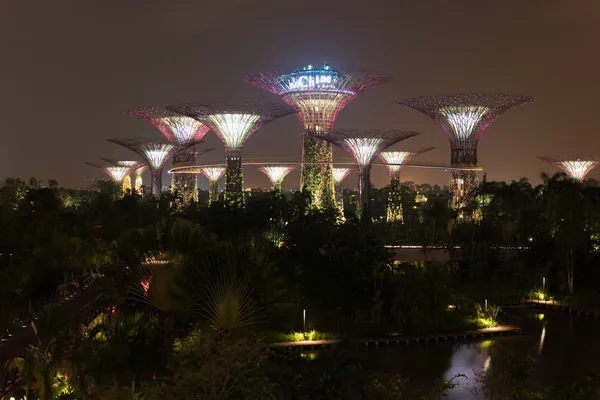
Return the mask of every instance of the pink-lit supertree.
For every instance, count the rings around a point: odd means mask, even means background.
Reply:
[[[585,179],[586,175],[600,163],[600,160],[594,159],[557,159],[549,157],[543,156],[537,158],[541,160],[554,165],[563,170],[570,178],[581,182]]]
[[[272,190],[276,191],[280,191],[282,182],[288,174],[299,166],[296,164],[288,164],[274,165],[268,164],[270,165],[261,165],[257,166],[257,169],[264,173],[268,177],[271,182],[272,186]]]
[[[340,130],[328,135],[315,135],[316,139],[325,140],[340,147],[353,157],[357,165],[358,177],[358,196],[356,204],[356,214],[368,225],[371,219],[370,208],[370,170],[373,159],[383,150],[389,146],[417,135],[418,132],[393,130]]]
[[[173,167],[179,167],[191,165],[195,164],[195,153],[196,144],[200,143],[205,135],[208,131],[209,127],[194,119],[173,112],[163,107],[151,107],[153,106],[128,109],[123,111],[124,114],[140,118],[149,122],[161,131],[161,132],[169,142],[178,145],[187,147],[173,156]],[[198,192],[197,185],[197,180],[195,175],[187,174],[174,174],[173,179],[173,188],[183,195],[183,200],[184,204],[188,204],[192,200],[197,201]]]
[[[160,198],[162,191],[162,171],[166,161],[176,153],[192,145],[192,143],[185,145],[179,145],[161,140],[135,139],[125,139],[114,138],[107,141],[121,145],[136,153],[146,161],[150,168],[151,174],[151,194],[157,198]]]
[[[334,180],[335,188],[335,194],[336,204],[339,210],[342,217],[344,213],[344,200],[343,196],[342,183],[348,175],[352,170],[352,168],[336,167],[332,167],[332,175]]]
[[[285,105],[273,104],[247,103],[216,103],[210,104],[188,103],[183,105],[169,106],[168,109],[180,114],[193,118],[210,127],[224,143],[226,150],[226,177],[225,200],[228,205],[238,207],[243,204],[243,184],[242,153],[243,145],[253,132],[265,124],[283,116],[290,114],[294,111]]]
[[[104,163],[86,163],[86,164],[99,169],[106,173],[111,179],[114,182],[125,192],[127,189],[131,190],[131,180],[129,174],[137,167],[138,167],[144,164],[142,162],[134,161],[115,161],[108,159],[103,159]]]
[[[354,98],[368,89],[392,81],[391,76],[365,71],[354,73],[347,73],[331,69],[327,64],[318,69],[310,65],[301,70],[286,74],[276,72],[251,75],[244,77],[244,81],[252,85],[262,88],[278,96],[294,109],[304,129],[300,190],[308,189],[311,193],[313,205],[320,207],[331,207],[335,205],[334,184],[332,172],[333,153],[327,141],[315,141],[312,135],[324,135],[331,134],[335,120],[340,111]]]
[[[390,183],[388,187],[387,222],[398,222],[403,223],[403,211],[401,197],[400,169],[402,168],[402,164],[406,163],[416,156],[431,150],[435,147],[430,147],[428,148],[423,148],[414,152],[402,151],[392,151],[382,152],[379,156],[386,162],[390,175]]]
[[[417,97],[399,101],[399,105],[422,112],[439,124],[446,134],[450,142],[451,152],[451,165],[463,170],[451,170],[450,189],[452,196],[451,208],[459,212],[459,220],[479,220],[479,213],[476,206],[474,212],[462,212],[465,207],[478,204],[475,192],[478,185],[477,172],[469,169],[477,167],[477,145],[485,129],[501,114],[514,107],[528,103],[532,101],[531,97],[512,94],[488,93],[472,93],[468,94],[456,94],[426,97]]]

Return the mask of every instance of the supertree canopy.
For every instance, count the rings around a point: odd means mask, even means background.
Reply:
[[[123,113],[143,119],[149,122],[162,132],[167,140],[172,143],[179,145],[191,145],[173,156],[173,164],[175,167],[194,164],[195,160],[195,144],[200,143],[204,136],[210,128],[195,119],[179,114],[162,107],[140,107],[122,111]],[[187,204],[192,200],[197,201],[197,181],[195,176],[187,174],[175,174],[173,177],[173,187],[183,195],[183,201]]]
[[[138,166],[144,165],[143,163],[135,161],[115,161],[108,159],[103,159],[104,163],[101,164],[97,163],[86,163],[86,164],[102,170],[104,172],[117,184],[121,187],[123,191],[130,190],[131,186],[130,173]]]
[[[538,159],[555,165],[559,168],[563,170],[570,178],[581,182],[585,179],[586,175],[600,163],[600,160],[592,159],[558,159],[542,156],[544,157],[538,157]]]
[[[222,166],[214,166],[204,167],[200,168],[200,173],[205,176],[208,181],[209,185],[209,203],[211,203],[218,200],[219,195],[218,188],[218,183],[221,178],[225,175],[226,169],[224,165]]]
[[[294,111],[285,105],[273,104],[247,103],[216,103],[210,104],[188,103],[181,105],[167,107],[172,111],[195,119],[210,127],[224,143],[226,150],[226,177],[225,200],[230,206],[241,206],[243,202],[243,186],[242,149],[245,142],[253,132],[265,124],[283,116],[290,114]]]
[[[370,224],[370,174],[371,164],[374,158],[383,150],[393,144],[417,135],[417,132],[392,130],[341,130],[328,135],[316,135],[315,138],[325,140],[340,147],[353,157],[357,164],[358,170],[358,184],[357,214],[366,224]]]
[[[435,148],[430,147],[428,148],[423,148],[415,152],[401,151],[393,151],[383,152],[379,155],[387,164],[390,174],[390,183],[388,187],[387,222],[393,222],[398,221],[402,224],[403,220],[403,213],[401,195],[400,168],[402,168],[402,164],[406,163],[416,156],[431,150]]]
[[[341,185],[345,179],[352,170],[351,168],[335,167],[332,170],[332,175],[334,180],[335,188],[335,196],[336,204],[342,216],[344,212],[344,204],[343,191]]]
[[[477,167],[477,148],[478,142],[486,128],[501,114],[510,109],[534,101],[531,97],[512,94],[488,93],[472,93],[468,94],[456,94],[426,97],[417,97],[399,101],[399,105],[417,110],[427,115],[440,125],[449,139],[451,148],[451,166],[461,168]],[[476,201],[475,192],[477,185],[477,174],[475,170],[451,170],[450,189],[452,193],[452,208],[457,211]],[[472,215],[467,215],[461,212],[458,218],[463,219],[478,218],[476,213]]]
[[[277,72],[252,75],[244,77],[244,81],[252,85],[262,88],[280,97],[289,105],[293,107],[304,129],[301,180],[300,186],[309,190],[312,195],[313,204],[318,207],[323,206],[333,206],[335,202],[334,195],[334,181],[331,174],[333,155],[328,142],[315,140],[312,135],[326,135],[332,132],[335,120],[340,111],[356,96],[368,89],[392,81],[391,76],[366,71],[355,73],[347,73],[331,69],[327,64],[318,69],[310,65],[301,70],[286,74]]]
[[[108,139],[108,141],[121,145],[135,152],[147,162],[151,171],[151,192],[155,197],[159,198],[162,190],[162,169],[167,160],[177,152],[188,147],[193,144],[179,145],[161,140],[133,139]]]
[[[292,171],[299,166],[296,164],[282,164],[280,165],[267,165],[257,166],[258,169],[266,175],[270,180],[272,185],[272,189],[276,191],[281,191],[281,184],[284,178]]]

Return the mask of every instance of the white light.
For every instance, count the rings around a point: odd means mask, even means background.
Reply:
[[[160,119],[161,124],[166,127],[174,137],[169,139],[173,139],[178,143],[187,143],[200,140],[209,129],[195,119],[184,116],[168,116]]]
[[[567,174],[570,178],[582,181],[589,172],[589,171],[595,167],[598,163],[597,161],[589,160],[568,160],[558,162],[558,166],[562,168]]]
[[[119,182],[123,181],[124,177],[130,172],[131,168],[132,167],[125,167],[114,166],[110,167],[105,167],[106,172],[108,173],[115,182]]]
[[[348,138],[343,140],[346,147],[351,150],[358,165],[363,166],[370,164],[380,147],[384,142],[384,140],[380,138]]]
[[[452,128],[456,139],[462,140],[470,138],[472,135],[474,130],[483,117],[490,111],[490,108],[483,106],[452,106],[441,108],[439,111],[442,116],[444,116]]]
[[[338,184],[342,182],[347,176],[350,173],[351,169],[349,168],[333,168],[332,171],[333,177],[336,184]]]
[[[206,178],[208,179],[209,183],[211,183],[219,180],[225,173],[226,169],[223,167],[203,167],[202,166],[201,171]]]
[[[162,167],[174,146],[169,144],[159,144],[155,145],[151,145],[144,149],[144,153],[150,164],[152,168],[157,169]]]
[[[272,185],[276,185],[280,183],[285,177],[285,176],[295,168],[295,166],[264,166],[259,168],[263,173],[268,176],[272,184]]]
[[[208,117],[215,129],[227,148],[227,150],[241,150],[242,147],[245,141],[253,131],[253,129],[260,118],[260,115],[248,114],[213,114]]]
[[[382,152],[380,155],[386,163],[391,164],[396,164],[398,165],[387,165],[388,169],[392,173],[399,171],[401,167],[399,164],[403,164],[416,154],[412,152],[394,151],[390,151],[388,152]]]

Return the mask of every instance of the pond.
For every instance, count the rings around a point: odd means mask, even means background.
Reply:
[[[562,312],[537,310],[523,308],[506,310],[523,319],[523,334],[469,342],[445,342],[425,344],[403,345],[358,350],[358,356],[368,369],[397,373],[407,378],[415,385],[422,387],[428,387],[435,382],[448,380],[458,374],[465,374],[469,378],[460,382],[466,386],[475,386],[474,371],[493,367],[495,362],[493,353],[488,352],[489,347],[497,344],[525,357],[531,355],[536,358],[532,366],[533,380],[537,383],[546,386],[567,384],[583,376],[593,369],[600,371],[600,336],[594,332],[600,332],[600,320]],[[454,400],[473,399],[472,395],[463,388],[453,389],[448,398]]]

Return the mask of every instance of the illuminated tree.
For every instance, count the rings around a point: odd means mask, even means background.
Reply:
[[[226,170],[225,165],[213,165],[209,166],[205,166],[179,167],[171,169],[168,173],[175,174],[189,174],[194,175],[201,174],[205,176],[209,184],[209,204],[215,201],[218,201],[219,194],[218,187],[218,182],[224,175]]]
[[[343,193],[341,185],[345,179],[352,170],[351,168],[334,167],[332,170],[332,175],[334,180],[335,188],[335,197],[337,206],[342,216],[344,212],[344,202]]]
[[[131,189],[131,182],[130,175],[133,170],[143,164],[142,162],[134,161],[115,161],[108,159],[103,159],[104,163],[101,164],[97,163],[88,163],[86,164],[100,169],[104,172],[109,175],[112,180],[125,192],[127,189]]]
[[[281,184],[284,178],[292,171],[298,167],[298,165],[290,164],[284,164],[280,165],[264,165],[256,167],[270,179],[272,186],[272,190],[277,191],[281,191]]]
[[[452,208],[459,212],[459,220],[479,219],[479,212],[467,213],[462,210],[467,206],[476,203],[475,190],[478,184],[477,174],[475,170],[468,169],[477,167],[477,145],[485,129],[501,114],[515,107],[532,101],[532,97],[510,94],[488,93],[473,93],[469,94],[457,94],[428,97],[417,97],[401,101],[397,104],[422,112],[434,120],[444,131],[450,141],[451,153],[451,165],[463,170],[451,170],[450,187],[452,195]]]
[[[582,182],[585,178],[588,173],[597,166],[600,161],[593,159],[557,159],[549,157],[537,157],[541,160],[555,165],[562,170],[572,179]]]
[[[390,173],[390,183],[388,189],[387,222],[398,222],[403,223],[403,212],[401,198],[401,193],[400,170],[402,166],[416,156],[420,154],[424,153],[433,149],[433,147],[421,149],[415,152],[397,151],[382,152],[380,156],[386,163]]]
[[[179,145],[189,146],[173,156],[173,167],[189,166],[195,164],[196,147],[195,145],[201,142],[204,136],[208,132],[209,127],[194,119],[176,113],[162,107],[142,107],[124,110],[123,113],[143,119],[149,122],[162,132],[167,140],[171,143]],[[197,201],[198,189],[196,175],[184,174],[174,174],[172,183],[173,187],[183,195],[184,204],[188,204],[192,200]]]
[[[168,107],[171,111],[193,118],[210,127],[222,141],[226,149],[226,176],[225,199],[230,206],[240,207],[243,203],[243,184],[242,153],[243,145],[252,133],[263,125],[280,117],[293,113],[292,109],[283,105],[246,103],[232,104],[217,103],[213,104],[188,103],[181,105]]]
[[[148,165],[144,165],[139,168],[135,170],[135,175],[134,190],[138,193],[142,195],[144,194],[143,191],[143,173],[148,169]]]
[[[417,132],[392,130],[341,130],[328,135],[315,135],[315,138],[325,140],[340,147],[353,157],[357,164],[358,176],[358,197],[356,205],[356,214],[368,225],[371,219],[370,208],[370,170],[373,159],[383,150],[391,145],[417,135]]]
[[[331,163],[333,159],[332,150],[327,142],[315,140],[313,135],[326,135],[332,132],[335,120],[340,111],[354,98],[366,90],[379,85],[391,82],[391,76],[366,71],[355,73],[347,73],[330,69],[328,64],[316,70],[310,65],[304,69],[287,74],[276,72],[251,75],[244,77],[245,82],[264,89],[280,97],[295,110],[304,130],[300,190],[307,189],[311,192],[313,205],[326,207],[335,205],[334,188],[334,182]]]
[[[162,170],[167,160],[177,152],[190,146],[192,144],[184,145],[178,145],[160,140],[134,139],[108,139],[109,142],[115,143],[123,146],[136,153],[146,161],[150,168],[151,174],[151,191],[152,195],[158,198],[161,196],[162,188]]]

